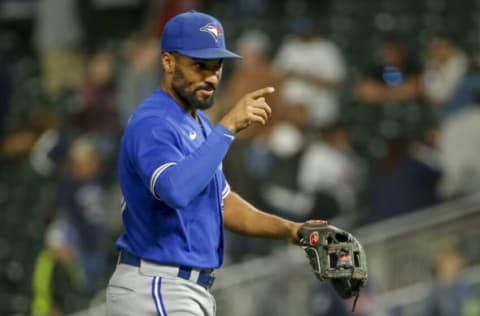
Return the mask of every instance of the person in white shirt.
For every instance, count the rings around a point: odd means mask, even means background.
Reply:
[[[320,36],[315,33],[315,26],[313,21],[304,17],[293,21],[291,25],[292,34],[286,37],[280,48],[274,60],[274,68],[278,70],[284,79],[282,86],[282,96],[286,102],[297,110],[302,109],[304,114],[302,123],[308,126],[316,127],[333,122],[337,118],[339,103],[339,86],[345,77],[346,72],[344,59],[338,47],[332,42]]]

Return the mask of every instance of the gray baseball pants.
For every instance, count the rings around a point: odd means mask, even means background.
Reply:
[[[204,287],[195,283],[195,278],[199,276],[193,270],[189,281],[178,277],[178,267],[166,266],[141,260],[140,267],[119,263],[108,284],[106,297],[107,316],[214,316],[216,307],[214,296]]]

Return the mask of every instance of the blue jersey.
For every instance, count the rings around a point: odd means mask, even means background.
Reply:
[[[132,116],[123,135],[119,158],[119,178],[124,200],[122,204],[122,216],[125,232],[117,242],[117,247],[145,259],[159,263],[198,268],[218,268],[223,262],[223,200],[230,191],[229,186],[221,169],[221,163],[234,139],[234,135],[220,124],[214,127],[203,112],[197,110],[197,120],[185,111],[175,100],[162,90],[156,90],[153,95],[141,104]]]

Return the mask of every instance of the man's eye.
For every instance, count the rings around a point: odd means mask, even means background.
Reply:
[[[217,65],[200,61],[193,63],[193,65],[194,69],[203,71],[205,70],[215,72],[219,71],[221,68],[221,64]]]

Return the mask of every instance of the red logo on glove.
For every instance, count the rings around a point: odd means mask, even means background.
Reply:
[[[319,233],[316,231],[315,231],[311,233],[309,237],[310,245],[312,246],[316,246],[319,240]]]
[[[345,261],[350,262],[351,260],[351,259],[350,255],[343,255],[339,257],[339,261]]]

